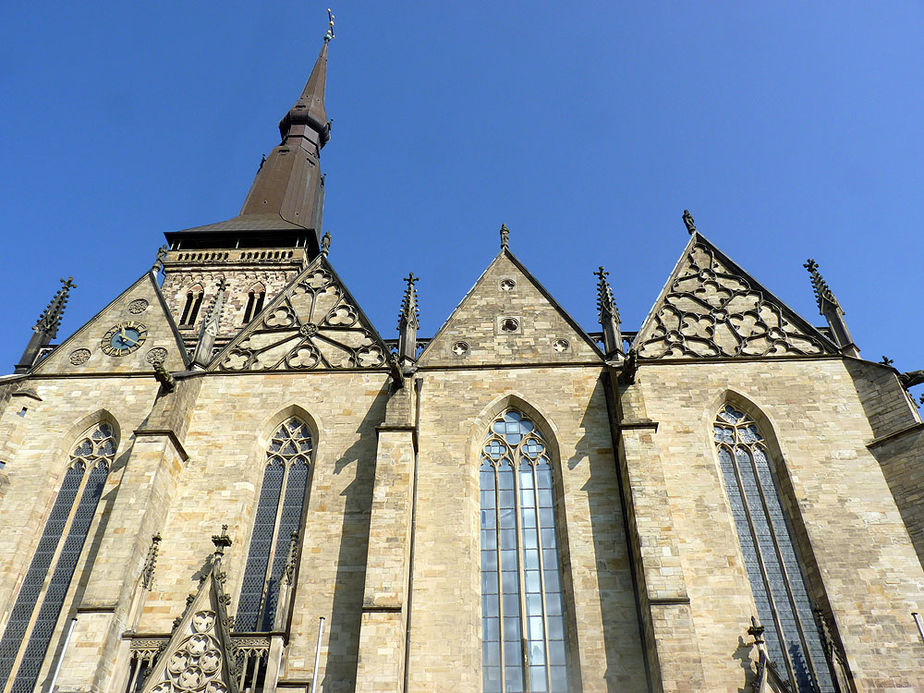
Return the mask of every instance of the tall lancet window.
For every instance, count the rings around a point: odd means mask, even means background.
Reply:
[[[35,687],[60,615],[61,610],[99,502],[118,443],[109,423],[100,423],[85,433],[72,450],[68,467],[15,602],[0,643],[0,681],[12,680],[11,693],[30,693]]]
[[[554,692],[567,690],[566,654],[560,568],[556,535],[552,470],[547,446],[533,422],[518,411],[510,409],[494,420],[483,444],[480,470],[481,512],[482,638],[483,690],[487,693],[535,691]]]
[[[725,406],[714,422],[714,435],[721,469],[759,618],[766,629],[765,635],[770,659],[775,661],[781,675],[789,679],[795,690],[801,693],[835,690],[832,681],[790,527],[784,513],[766,445],[757,425],[751,417],[731,406]]]
[[[313,448],[310,430],[304,421],[293,417],[278,427],[272,437],[267,453],[263,478],[235,621],[235,629],[240,632],[273,630],[281,580],[285,569],[293,533],[300,530],[307,494]]]

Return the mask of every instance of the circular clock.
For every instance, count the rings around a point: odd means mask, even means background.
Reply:
[[[147,330],[145,325],[132,321],[126,321],[113,326],[105,335],[101,341],[102,351],[107,355],[116,357],[129,354],[139,349],[146,339]]]

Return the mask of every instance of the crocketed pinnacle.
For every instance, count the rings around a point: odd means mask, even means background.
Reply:
[[[401,310],[399,314],[398,329],[399,331],[407,326],[418,327],[419,312],[417,294],[415,284],[420,279],[411,273],[404,280],[407,284],[404,292]]]
[[[825,301],[840,309],[840,305],[829,286],[820,274],[817,262],[811,258],[803,265],[810,274],[813,290],[820,313],[824,314]]]
[[[76,287],[72,277],[59,279],[62,284],[49,304],[39,317],[33,328],[34,332],[43,332],[50,339],[55,338],[62,319],[65,307],[69,297],[69,290]]]
[[[599,315],[599,321],[603,324],[610,315],[618,324],[622,323],[618,310],[615,305],[611,288],[606,278],[609,274],[601,265],[598,270],[594,274],[598,277],[597,296],[597,304]]]

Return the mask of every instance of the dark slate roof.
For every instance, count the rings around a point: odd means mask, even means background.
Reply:
[[[257,215],[238,216],[224,221],[186,229],[169,233],[169,235],[180,234],[226,233],[254,231],[264,232],[269,231],[308,231],[307,227],[287,221],[277,214]]]

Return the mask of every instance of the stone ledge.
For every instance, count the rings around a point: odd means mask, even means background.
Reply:
[[[918,422],[902,429],[873,440],[866,445],[867,448],[872,448],[884,443],[898,439],[909,433],[920,430],[924,430],[924,422]]]
[[[133,432],[136,438],[144,436],[166,436],[172,443],[184,463],[188,461],[189,455],[175,433],[172,429],[137,429]]]

